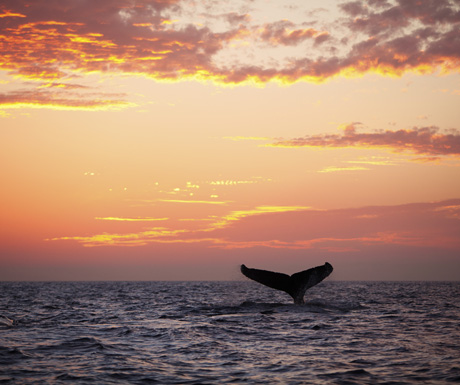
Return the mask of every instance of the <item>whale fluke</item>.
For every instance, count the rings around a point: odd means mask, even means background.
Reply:
[[[306,291],[328,277],[333,270],[332,265],[327,262],[323,265],[319,266],[293,274],[290,276],[286,274],[251,268],[247,268],[244,264],[240,266],[242,274],[255,281],[274,289],[281,290],[289,294],[294,300],[294,304],[304,304],[304,295]]]

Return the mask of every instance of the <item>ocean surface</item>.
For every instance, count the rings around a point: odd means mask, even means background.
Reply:
[[[0,282],[0,383],[29,384],[60,384],[330,384],[440,384],[460,382],[460,283],[410,282],[345,282],[325,281],[306,292],[306,305],[294,305],[288,295],[249,281],[234,282]]]

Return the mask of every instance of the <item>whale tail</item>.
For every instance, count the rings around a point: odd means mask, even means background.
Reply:
[[[294,300],[294,304],[303,304],[306,290],[316,285],[329,276],[333,269],[332,265],[327,262],[323,265],[319,266],[293,274],[290,276],[286,274],[251,268],[247,268],[244,264],[240,266],[242,274],[255,281],[272,288],[283,291],[290,295]]]

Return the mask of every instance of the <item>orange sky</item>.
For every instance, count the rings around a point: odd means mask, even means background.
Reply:
[[[161,0],[93,2],[4,0],[0,5],[0,95],[1,217],[0,280],[189,280],[240,279],[239,264],[291,273],[329,261],[334,267],[333,280],[458,280],[460,276],[460,73],[460,7],[455,1],[352,1],[282,2],[262,0],[232,2]]]

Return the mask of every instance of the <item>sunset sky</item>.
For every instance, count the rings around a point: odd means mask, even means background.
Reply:
[[[334,267],[333,280],[460,280],[460,4],[458,0],[277,1],[151,0],[1,0],[0,5],[0,227],[0,280],[240,280],[239,265],[292,273],[329,261]]]

